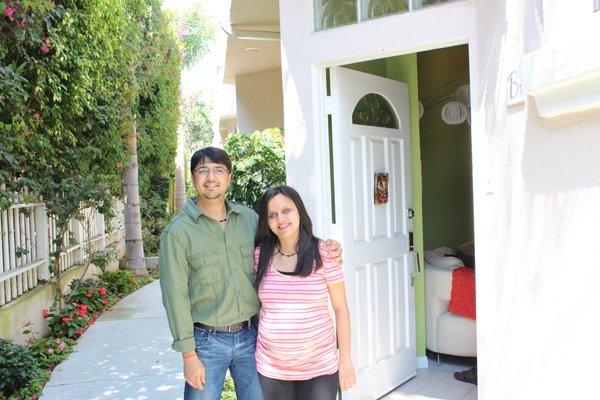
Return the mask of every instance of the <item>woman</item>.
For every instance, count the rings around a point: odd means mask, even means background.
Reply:
[[[352,386],[356,380],[350,352],[350,324],[342,269],[329,263],[323,247],[312,232],[312,222],[298,193],[290,186],[279,186],[266,190],[259,204],[259,220],[256,241],[257,248],[255,253],[256,283],[261,305],[256,351],[257,368],[265,400],[334,400],[339,386],[343,391]],[[336,329],[329,313],[328,304],[330,299],[336,318]],[[336,347],[336,330],[339,355]]]

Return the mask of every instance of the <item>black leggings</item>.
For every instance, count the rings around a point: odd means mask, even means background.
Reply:
[[[339,384],[338,371],[333,374],[316,377],[308,380],[298,381],[288,381],[269,378],[259,374],[260,382],[265,400],[335,400],[338,392]]]

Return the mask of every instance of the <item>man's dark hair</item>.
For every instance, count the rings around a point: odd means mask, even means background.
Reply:
[[[229,155],[223,150],[219,148],[213,147],[207,147],[196,151],[191,158],[190,166],[190,170],[193,175],[195,169],[198,164],[209,162],[225,165],[230,174],[232,171],[232,164]]]
[[[257,289],[271,262],[274,250],[280,246],[278,238],[270,229],[268,223],[268,204],[271,199],[279,194],[281,194],[293,201],[299,213],[300,224],[299,240],[297,250],[298,256],[294,274],[303,277],[309,276],[314,269],[319,269],[323,265],[319,250],[319,238],[314,235],[312,229],[312,222],[301,198],[298,192],[291,187],[284,185],[268,189],[263,195],[259,203],[258,211],[259,217],[257,231],[255,241],[255,245],[260,247],[260,253],[255,282]]]

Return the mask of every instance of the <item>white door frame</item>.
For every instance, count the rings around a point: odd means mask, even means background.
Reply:
[[[478,62],[477,38],[473,35],[459,40],[449,40],[410,49],[397,49],[391,52],[383,52],[379,55],[368,57],[358,57],[320,64],[314,64],[311,68],[311,76],[312,96],[314,108],[313,113],[314,161],[314,176],[319,180],[314,189],[317,197],[315,222],[316,230],[323,236],[330,238],[340,238],[336,225],[332,223],[330,169],[328,123],[327,115],[332,113],[333,108],[326,92],[326,69],[330,67],[341,66],[354,63],[410,54],[425,51],[467,44],[469,60],[471,99],[475,99],[480,90],[479,78],[482,69]],[[473,165],[487,165],[487,157],[485,149],[485,128],[478,109],[472,106],[471,129],[471,139],[473,192],[474,236],[477,243],[478,261],[480,265],[485,262],[485,251],[487,247],[478,233],[487,224],[484,219],[486,204],[483,198],[478,198],[475,194],[485,192],[480,189],[482,182],[489,182],[487,178],[488,171],[484,168],[474,170]],[[417,356],[417,368],[426,368],[428,364],[426,356]],[[340,171],[339,159],[334,158],[334,171]],[[338,220],[342,217],[338,211],[335,216]],[[480,341],[481,331],[477,331],[478,342]],[[413,184],[413,199],[416,191]],[[411,154],[411,158],[416,155]]]

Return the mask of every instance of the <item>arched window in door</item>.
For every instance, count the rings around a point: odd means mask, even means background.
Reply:
[[[389,102],[381,95],[374,93],[369,93],[361,98],[356,105],[352,114],[352,123],[354,124],[398,129],[399,127],[398,119]]]

